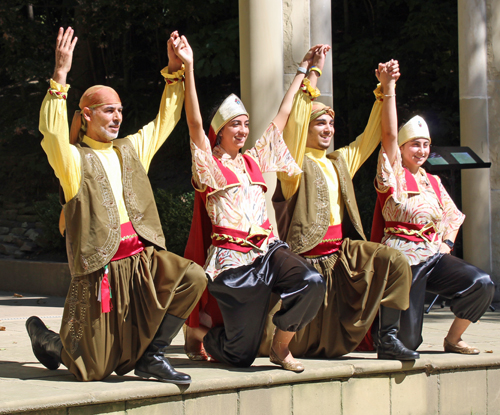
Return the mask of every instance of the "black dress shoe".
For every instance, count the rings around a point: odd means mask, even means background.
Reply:
[[[138,376],[147,379],[152,377],[160,381],[178,384],[191,384],[191,377],[184,373],[176,371],[171,365],[168,360],[164,355],[162,351],[159,350],[155,352],[151,350],[147,350],[136,364],[134,373]]]
[[[33,352],[38,360],[46,367],[51,370],[57,370],[61,363],[61,359],[62,343],[59,334],[52,331],[47,328],[40,318],[33,316],[26,321],[26,329],[31,340]]]
[[[415,360],[420,358],[419,353],[411,350],[405,347],[401,341],[395,337],[391,336],[386,336],[380,340],[377,349],[377,359],[398,360],[404,361],[409,360]]]

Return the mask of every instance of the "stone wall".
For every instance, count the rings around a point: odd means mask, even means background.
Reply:
[[[4,202],[0,209],[0,258],[24,259],[40,252],[41,248],[36,242],[39,236],[43,233],[42,228],[43,225],[39,222],[33,205],[24,203]]]

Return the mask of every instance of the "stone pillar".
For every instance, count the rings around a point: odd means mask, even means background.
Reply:
[[[262,134],[277,113],[284,94],[283,87],[284,72],[283,67],[283,49],[282,0],[239,0],[240,65],[241,87],[241,97],[246,108],[250,115],[250,136],[245,147],[251,147]],[[271,200],[276,184],[276,173],[263,174],[268,186],[266,198],[270,220],[276,230],[276,224]]]
[[[284,80],[284,90],[286,90],[291,83],[296,73],[297,67],[306,52],[312,45],[319,44],[332,44],[331,2],[327,0],[283,0],[284,64],[285,75]],[[332,54],[330,53],[327,57],[323,70],[323,74],[318,80],[317,85],[323,95],[317,100],[333,108]],[[333,139],[330,151],[333,151]]]
[[[461,145],[471,147],[485,162],[490,160],[488,129],[487,52],[487,32],[486,1],[482,0],[471,2],[467,0],[458,0],[459,54],[459,69],[460,79],[459,83],[460,105]],[[492,269],[491,240],[491,227],[490,172],[487,168],[462,171],[462,200],[463,210],[467,217],[463,227],[464,253],[464,259],[490,273]]]
[[[491,215],[492,219],[491,226],[492,277],[499,287],[500,285],[500,2],[497,0],[488,0],[487,13],[488,29],[488,69],[487,73],[488,79],[488,113],[489,137],[490,159],[492,165],[490,170],[491,190]],[[500,300],[499,292],[497,290],[497,301]]]
[[[319,43],[331,43],[331,5],[329,0],[239,0],[240,52],[241,97],[251,117],[251,133],[246,147],[251,147],[260,136],[277,113],[285,91],[291,83],[302,58],[311,45]],[[322,95],[320,101],[333,107],[332,58],[330,53],[318,83]],[[266,197],[268,210],[271,222],[276,227],[271,200],[276,184],[276,173],[264,175],[268,188]]]
[[[327,0],[310,0],[310,28],[311,38],[310,43],[311,45],[320,44],[332,44],[332,22],[331,1]],[[333,90],[332,67],[332,62],[333,58],[331,53],[329,53],[325,62],[322,75],[319,79],[317,85],[322,95],[318,100],[329,106],[333,107]]]

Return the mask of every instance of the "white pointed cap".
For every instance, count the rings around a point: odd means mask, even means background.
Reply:
[[[398,136],[398,146],[401,146],[407,142],[414,139],[421,138],[425,138],[431,141],[428,127],[424,119],[419,116],[415,116],[406,123],[400,130]]]
[[[238,116],[243,115],[249,116],[240,98],[235,95],[236,94],[231,94],[225,99],[217,111],[211,122],[211,126],[216,134],[231,120]]]

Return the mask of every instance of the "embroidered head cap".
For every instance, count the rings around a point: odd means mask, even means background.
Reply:
[[[316,119],[325,114],[327,114],[334,118],[335,114],[332,108],[320,102],[314,102],[312,108],[311,114],[310,121],[312,121]]]
[[[113,88],[101,85],[96,85],[87,89],[82,96],[79,103],[80,111],[75,111],[72,122],[70,132],[70,142],[74,144],[82,140],[86,130],[86,122],[81,111],[86,107],[93,109],[100,106],[110,104],[120,104],[121,102],[119,95]]]
[[[243,115],[249,116],[240,98],[235,95],[236,94],[231,94],[225,99],[217,111],[211,122],[211,126],[215,134],[216,134],[231,120],[238,116]]]
[[[429,143],[431,140],[428,127],[423,118],[419,116],[415,116],[406,123],[400,130],[398,136],[398,146],[401,146],[407,142],[419,138],[424,138],[429,140]]]

